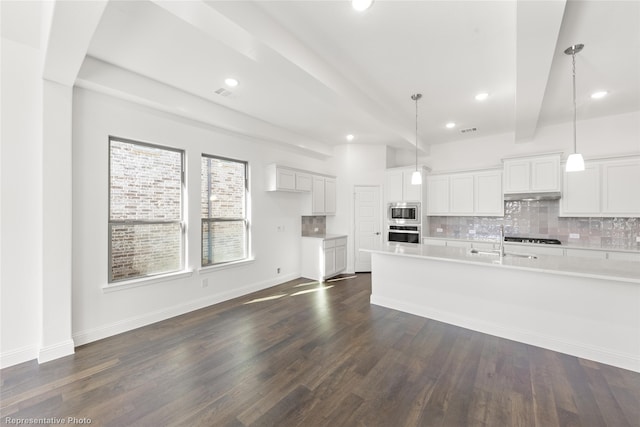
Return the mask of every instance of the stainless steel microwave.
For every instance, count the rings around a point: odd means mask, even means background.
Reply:
[[[420,224],[420,203],[414,202],[397,202],[388,204],[388,222],[396,224]]]

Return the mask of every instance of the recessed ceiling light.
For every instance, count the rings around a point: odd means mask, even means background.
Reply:
[[[599,99],[604,97],[609,93],[606,91],[599,91],[591,94],[591,98],[595,99]]]
[[[366,10],[372,6],[373,0],[352,0],[352,7],[357,11],[361,12]]]
[[[487,99],[489,95],[488,93],[484,92],[480,93],[478,93],[475,97],[476,100],[478,101],[482,101]]]
[[[347,136],[346,134],[346,139],[349,141],[353,141],[355,137],[353,136],[355,135],[349,134]]]
[[[445,125],[447,127],[445,128],[451,129],[455,127],[457,125],[453,122],[450,122]]]
[[[237,79],[233,78],[226,78],[224,81],[226,85],[230,87],[234,87],[238,86],[239,82]]]

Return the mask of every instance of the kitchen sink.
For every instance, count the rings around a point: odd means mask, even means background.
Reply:
[[[500,256],[500,252],[499,250],[495,250],[487,251],[485,250],[471,249],[469,254],[487,255],[491,255]],[[504,256],[507,257],[516,257],[532,259],[537,259],[537,256],[531,254],[513,253],[505,253]]]

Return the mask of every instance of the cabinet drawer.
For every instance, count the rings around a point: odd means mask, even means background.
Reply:
[[[346,238],[341,238],[335,239],[335,246],[346,246],[347,242],[347,238],[345,237]]]
[[[332,248],[336,246],[336,240],[334,239],[330,239],[332,240],[324,240],[323,243],[323,248]]]

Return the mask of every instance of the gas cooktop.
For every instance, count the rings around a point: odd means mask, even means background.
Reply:
[[[529,243],[546,244],[550,244],[559,245],[562,243],[557,239],[540,238],[526,237],[522,237],[511,236],[503,238],[505,242],[512,242]]]

